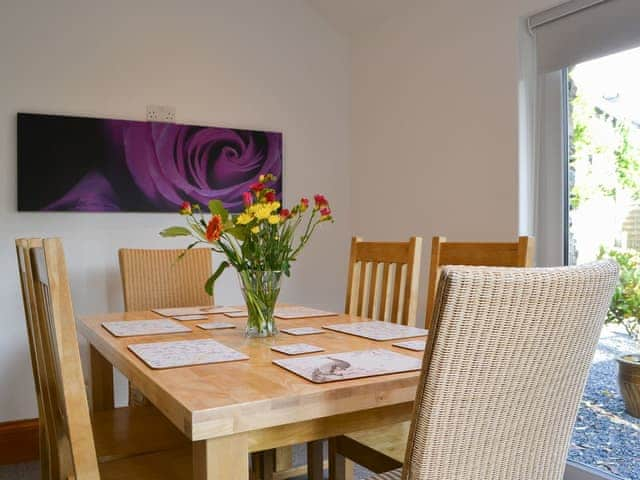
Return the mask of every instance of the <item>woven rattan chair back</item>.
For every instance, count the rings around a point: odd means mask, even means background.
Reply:
[[[417,392],[414,414],[402,478],[414,480],[529,479],[560,480],[563,475],[572,429],[592,358],[617,279],[618,266],[612,262],[600,262],[583,266],[533,269],[466,267],[444,267],[441,274],[432,332],[428,338],[423,372]]]
[[[178,256],[186,252],[184,250],[160,249],[119,249],[119,259],[125,307],[125,311],[142,311],[157,308],[164,308],[208,305],[212,303],[212,299],[204,290],[205,281],[212,275],[212,260],[210,250],[205,248],[195,248],[190,250],[179,260]]]
[[[353,237],[351,247],[345,307],[345,312],[354,315],[406,325],[415,325],[416,316],[422,238],[413,236],[408,242],[364,242],[360,237]]]
[[[50,478],[55,480],[73,478],[87,480],[96,480],[100,478],[79,351],[72,303],[63,249],[60,239],[43,239],[41,247],[30,248],[30,253],[35,301],[35,313],[36,333],[39,341],[35,341],[36,356],[42,359],[44,369],[40,372],[45,416],[53,466]]]
[[[445,265],[491,266],[496,267],[533,267],[534,241],[532,237],[522,236],[515,242],[450,242],[441,236],[434,236],[432,240],[431,254],[425,325],[428,330],[431,326],[440,268]]]

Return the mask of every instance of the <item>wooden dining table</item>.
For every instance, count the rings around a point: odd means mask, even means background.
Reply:
[[[246,338],[244,332],[245,318],[229,318],[223,315],[210,315],[208,321],[222,321],[235,324],[237,328],[220,330],[204,330],[195,326],[205,320],[181,322],[192,330],[188,333],[116,338],[102,326],[102,322],[162,318],[151,312],[130,312],[87,316],[78,318],[78,330],[90,345],[91,381],[92,400],[94,411],[114,408],[113,366],[123,374],[193,443],[194,479],[199,480],[248,480],[248,454],[308,442],[317,442],[337,435],[394,424],[410,419],[419,376],[419,371],[316,384],[272,363],[274,359],[296,358],[271,350],[272,346],[299,343],[307,343],[324,348],[323,354],[382,348],[406,355],[420,358],[424,354],[391,346],[398,341],[377,341],[328,330],[321,334],[295,336],[282,333],[271,338]],[[128,344],[210,338],[249,356],[248,360],[157,370],[151,369],[127,348]],[[365,321],[355,316],[339,316],[276,320],[280,329],[295,327],[320,327],[330,324]]]

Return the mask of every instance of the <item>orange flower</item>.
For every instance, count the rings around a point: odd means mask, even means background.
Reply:
[[[207,226],[206,235],[206,239],[210,242],[216,241],[220,238],[223,228],[221,215],[217,214],[213,215]]]

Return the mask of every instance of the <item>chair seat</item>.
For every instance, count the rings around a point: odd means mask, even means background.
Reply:
[[[402,468],[400,468],[395,470],[375,475],[372,477],[368,477],[368,479],[366,480],[401,480],[402,476]]]
[[[100,461],[110,461],[114,459],[189,446],[189,440],[174,426],[153,406],[145,407],[126,407],[97,412],[93,415],[92,422],[97,455]]]
[[[193,479],[192,468],[192,454],[190,446],[178,449],[165,451],[152,454],[141,455],[100,464],[99,467],[101,480],[189,480]]]

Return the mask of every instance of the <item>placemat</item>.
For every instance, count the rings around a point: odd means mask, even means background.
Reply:
[[[296,327],[298,328],[293,328],[281,329],[280,331],[287,334],[299,336],[300,335],[309,335],[326,333],[324,330],[313,327]]]
[[[426,341],[422,340],[413,340],[407,341],[394,343],[391,345],[398,347],[414,351],[424,351],[426,347]]]
[[[225,313],[225,316],[232,318],[237,318],[248,317],[248,314],[246,310],[237,310],[239,311]]]
[[[191,315],[173,316],[172,318],[179,321],[186,321],[201,320],[209,318],[205,315],[195,314],[197,315]]]
[[[237,327],[234,324],[226,322],[209,322],[211,323],[197,324],[197,327],[207,330],[224,329],[232,329]]]
[[[194,340],[132,344],[127,347],[152,369],[162,369],[207,364],[250,359],[246,355],[211,339]]]
[[[191,329],[179,324],[172,320],[166,319],[150,319],[146,320],[118,321],[105,322],[101,325],[113,335],[117,337],[139,336],[148,335],[191,332]]]
[[[273,363],[294,373],[314,383],[322,383],[405,372],[420,370],[421,366],[421,359],[407,356],[383,349],[368,350],[303,357],[298,358],[273,360]]]
[[[281,319],[290,319],[305,318],[329,316],[336,316],[336,313],[324,311],[312,308],[301,306],[288,306],[286,307],[277,307],[274,312],[274,316]]]
[[[154,309],[152,311],[161,315],[169,317],[193,315],[221,314],[240,311],[238,308],[226,306],[200,306],[197,307],[162,308]]]
[[[377,321],[362,322],[328,325],[323,326],[323,328],[344,333],[379,341],[393,340],[427,335],[429,330],[397,324],[389,322]]]
[[[271,347],[272,350],[289,355],[298,355],[308,353],[315,353],[320,352],[325,350],[320,347],[308,344],[302,343],[298,343],[294,344],[275,346]]]

